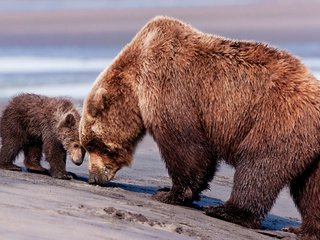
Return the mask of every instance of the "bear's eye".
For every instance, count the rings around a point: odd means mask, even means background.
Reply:
[[[76,148],[80,148],[80,145],[78,144],[74,144],[73,147]]]
[[[90,146],[86,146],[85,149],[90,152],[91,151],[93,150],[93,147],[89,145]]]
[[[108,156],[110,157],[114,157],[117,153],[116,151],[109,148],[105,146],[103,148],[103,153]]]

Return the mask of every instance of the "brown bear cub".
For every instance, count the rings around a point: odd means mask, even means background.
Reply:
[[[2,139],[2,146],[0,152],[0,168],[18,171],[22,169],[13,163],[18,154],[23,151],[25,159],[24,164],[28,171],[33,172],[46,174],[48,171],[40,165],[41,156],[43,151],[50,166],[49,174],[53,177],[63,179],[72,179],[72,174],[66,171],[66,156],[69,155],[75,165],[80,165],[83,161],[85,150],[81,147],[79,139],[79,129],[80,115],[70,100],[62,98],[51,98],[44,96],[32,94],[21,94],[11,100],[9,104],[3,112],[0,124],[0,136]]]
[[[111,65],[100,74],[85,100],[82,119],[80,125],[80,140],[89,153],[89,164],[90,182],[102,183],[111,180],[120,168],[131,163],[135,147],[147,130],[153,137],[158,146],[172,180],[172,189],[168,192],[157,192],[154,197],[160,201],[173,204],[186,204],[198,199],[201,192],[208,188],[208,183],[213,179],[220,159],[235,167],[234,183],[230,199],[221,206],[206,208],[206,214],[252,228],[258,228],[261,222],[273,205],[281,189],[289,185],[293,199],[302,216],[302,227],[288,230],[297,232],[302,239],[320,239],[320,83],[298,59],[288,53],[260,43],[233,40],[218,36],[203,33],[178,20],[159,16],[146,24],[116,58]]]

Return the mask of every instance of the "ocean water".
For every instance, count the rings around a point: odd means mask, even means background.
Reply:
[[[50,96],[69,96],[76,99],[83,99],[90,90],[92,84],[100,72],[110,64],[121,48],[115,48],[88,46],[86,48],[80,47],[38,47],[8,47],[0,49],[0,98],[6,99],[23,92],[42,94]],[[303,49],[293,48],[295,49],[287,49],[297,55],[302,54],[301,59],[309,68],[316,77],[320,80],[320,57],[302,50],[307,48],[304,44]]]
[[[110,64],[112,60],[121,49],[112,48],[112,49],[100,47],[65,47],[47,46],[43,47],[39,46],[24,46],[22,47],[16,46],[4,47],[0,47],[0,98],[5,99],[9,98],[23,92],[42,94],[49,96],[69,96],[76,99],[83,99],[89,91],[93,82],[100,72]]]

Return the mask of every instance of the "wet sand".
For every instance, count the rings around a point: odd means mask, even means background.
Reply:
[[[126,183],[116,183],[111,187],[106,188],[91,186],[81,181],[69,181],[57,180],[49,177],[26,173],[16,173],[8,171],[0,171],[0,180],[2,184],[0,192],[0,209],[1,213],[0,226],[1,239],[22,239],[26,240],[41,239],[128,239],[132,240],[151,239],[214,239],[218,240],[235,239],[243,240],[254,239],[268,240],[272,238],[258,232],[205,216],[201,211],[187,208],[162,204],[150,199],[150,193],[155,189]]]
[[[213,239],[220,240],[233,239],[238,240],[259,239],[263,240],[287,237],[294,240],[293,235],[278,231],[252,230],[226,222],[206,216],[199,208],[203,205],[215,205],[222,204],[232,186],[232,178],[227,171],[219,172],[211,185],[212,193],[204,193],[201,201],[195,203],[195,208],[190,208],[168,205],[152,200],[151,196],[160,188],[170,186],[170,180],[160,159],[157,148],[148,135],[138,147],[132,168],[128,168],[121,170],[114,180],[106,187],[95,186],[87,184],[87,162],[78,167],[68,162],[68,170],[77,174],[80,179],[68,181],[55,179],[47,176],[23,172],[16,172],[0,170],[0,210],[2,218],[0,220],[0,234],[2,239],[22,239],[27,240],[40,239],[104,239],[189,239]],[[278,229],[286,225],[297,224],[297,221],[270,214],[268,223],[277,225]],[[16,164],[22,166],[21,156]],[[44,161],[44,166],[48,165]]]
[[[232,240],[259,239],[263,240],[287,237],[294,240],[294,235],[280,231],[282,227],[300,224],[300,219],[286,188],[281,194],[275,206],[262,225],[267,230],[251,230],[226,222],[206,216],[201,209],[204,206],[221,204],[228,199],[233,183],[233,170],[223,164],[210,185],[211,190],[203,192],[200,202],[195,202],[193,208],[168,205],[152,200],[152,196],[159,188],[171,187],[171,182],[155,143],[148,134],[138,146],[132,167],[120,170],[113,181],[105,187],[95,186],[87,184],[88,175],[87,160],[80,166],[73,165],[71,161],[67,161],[67,170],[76,174],[79,179],[68,181],[55,179],[47,176],[23,172],[0,170],[0,210],[2,218],[0,220],[0,234],[2,239],[16,239],[31,240],[40,238],[44,240],[48,239],[73,239],[77,240],[86,239],[173,239],[201,239]],[[21,154],[15,163],[23,167],[23,157]],[[4,99],[0,105],[1,111],[7,103]],[[48,168],[48,163],[42,160],[42,165]]]

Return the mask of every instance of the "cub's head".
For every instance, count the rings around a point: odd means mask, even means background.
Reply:
[[[62,143],[73,163],[77,165],[81,165],[83,161],[85,153],[85,149],[81,146],[79,136],[79,128],[80,116],[78,112],[69,112],[64,115],[63,115],[61,120],[58,125],[58,131],[59,137]]]
[[[98,81],[93,87],[84,102],[83,113],[80,125],[80,138],[82,146],[86,149],[89,154],[89,183],[102,185],[107,182],[113,179],[118,170],[124,166],[128,166],[131,164],[135,147],[137,143],[145,133],[145,129],[141,118],[137,102],[132,91],[124,82],[122,74],[113,75],[109,73],[101,77],[100,81],[103,81],[103,88]]]

